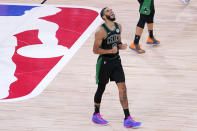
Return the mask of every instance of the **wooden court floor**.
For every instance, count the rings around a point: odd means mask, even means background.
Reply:
[[[136,131],[196,131],[197,129],[197,46],[197,1],[192,0],[188,6],[183,5],[179,0],[155,0],[156,11],[155,18],[155,33],[157,38],[161,41],[161,46],[155,47],[144,45],[148,34],[146,27],[141,40],[142,47],[146,50],[146,53],[141,55],[136,54],[128,49],[125,51],[121,51],[122,63],[125,71],[127,88],[128,92],[129,105],[132,116],[137,120],[143,122],[143,126]],[[125,129],[122,124],[124,115],[119,102],[118,89],[114,83],[108,84],[104,94],[101,109],[101,114],[112,124],[103,127],[95,125],[91,122],[91,118],[93,111],[93,98],[96,90],[95,79],[95,67],[97,56],[93,54],[92,50],[94,35],[93,33],[85,43],[42,94],[34,98],[19,102],[5,103],[0,103],[0,131],[91,131],[115,131],[134,130],[136,129]],[[137,0],[70,0],[47,0],[46,4],[71,5],[75,5],[90,6],[100,8],[107,6],[113,9],[116,14],[117,21],[121,23],[123,28],[122,38],[124,43],[131,43],[134,37],[136,24],[138,20],[138,5]],[[6,0],[7,3],[34,3],[38,4],[42,2],[41,0]],[[5,0],[0,0],[3,4]]]

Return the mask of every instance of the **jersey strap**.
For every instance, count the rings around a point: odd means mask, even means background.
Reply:
[[[107,32],[111,32],[110,31],[106,25],[105,23],[103,24],[102,25],[102,26],[107,34],[109,33]]]

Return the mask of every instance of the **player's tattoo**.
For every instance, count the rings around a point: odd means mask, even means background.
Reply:
[[[123,108],[127,108],[128,107],[128,103],[127,94],[126,88],[122,88],[122,94],[120,94],[120,102]]]

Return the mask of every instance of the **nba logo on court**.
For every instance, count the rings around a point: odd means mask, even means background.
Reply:
[[[41,93],[76,52],[89,36],[96,28],[100,24],[101,20],[99,17],[99,9],[92,8],[88,7],[44,5],[20,5],[0,4],[0,77],[0,102],[5,102],[22,100],[34,97]]]

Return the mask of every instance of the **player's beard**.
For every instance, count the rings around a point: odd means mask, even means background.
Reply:
[[[106,18],[111,21],[115,21],[116,20],[115,16],[114,18],[112,18],[108,15],[106,15]]]

